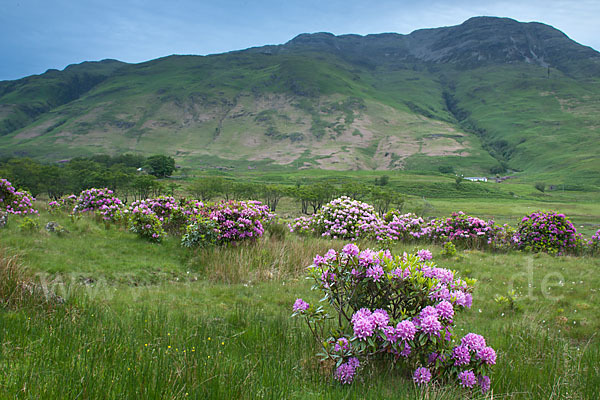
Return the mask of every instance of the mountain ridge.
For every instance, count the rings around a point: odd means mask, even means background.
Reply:
[[[458,26],[417,30],[407,35],[388,33],[364,35],[301,34],[283,44],[263,46],[210,56],[173,55],[133,65],[114,60],[80,64],[15,81],[0,81],[0,156],[25,155],[51,160],[100,152],[168,152],[184,164],[282,165],[292,168],[375,169],[427,169],[454,167],[457,172],[482,174],[516,169],[536,174],[556,174],[556,165],[561,167],[560,175],[598,181],[593,172],[599,165],[590,155],[598,149],[598,113],[600,102],[600,53],[570,40],[564,33],[541,23],[521,23],[507,18],[475,17]],[[561,145],[567,156],[551,149]]]

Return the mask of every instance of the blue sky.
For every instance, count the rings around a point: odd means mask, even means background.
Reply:
[[[0,0],[0,80],[14,79],[33,74],[39,74],[51,68],[62,69],[72,63],[110,58],[128,62],[140,62],[172,54],[212,54],[268,44],[284,43],[300,33],[325,31],[337,34],[353,33],[362,34],[386,32],[409,33],[416,29],[456,25],[473,16],[483,15],[509,17],[525,22],[534,21],[546,23],[559,29],[578,42],[600,50],[600,0],[594,0],[478,0],[457,0],[443,1],[427,0],[395,1],[323,0],[211,1],[195,0]]]

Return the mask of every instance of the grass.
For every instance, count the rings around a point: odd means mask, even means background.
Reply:
[[[147,243],[117,227],[107,228],[90,218],[75,219],[41,212],[40,226],[52,218],[71,232],[62,236],[49,235],[44,229],[26,233],[19,230],[16,217],[1,232],[4,265],[27,265],[27,280],[60,296],[65,302],[48,309],[25,303],[0,309],[0,398],[203,398],[378,399],[397,398],[464,399],[466,393],[453,386],[437,386],[421,393],[401,371],[384,368],[376,363],[360,373],[362,378],[345,388],[332,381],[330,366],[320,364],[314,355],[318,348],[303,323],[290,317],[291,305],[298,296],[315,303],[320,297],[303,277],[303,269],[316,253],[343,246],[342,242],[283,235],[266,236],[253,245],[193,251],[179,247],[175,237],[159,245]],[[441,257],[439,246],[430,246],[437,264],[478,280],[473,308],[457,317],[458,335],[471,331],[483,334],[497,351],[499,360],[491,380],[495,399],[555,398],[594,399],[600,395],[600,341],[596,333],[600,328],[597,317],[600,258],[557,257],[516,253],[492,253],[464,250],[451,259]],[[496,295],[506,296],[513,288],[516,292],[515,307],[494,301]],[[415,244],[399,243],[392,248],[395,253],[414,250]],[[376,243],[360,243],[373,248]]]

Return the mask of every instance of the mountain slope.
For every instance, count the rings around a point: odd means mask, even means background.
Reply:
[[[505,18],[478,17],[454,27],[420,30],[407,35],[390,34],[366,35],[303,34],[282,45],[261,47],[212,56],[172,56],[135,65],[114,62],[88,63],[16,81],[0,83],[0,153],[27,155],[52,160],[89,153],[136,151],[146,153],[165,152],[175,156],[180,163],[189,165],[206,164],[235,166],[281,164],[293,168],[312,167],[342,169],[408,169],[431,170],[450,166],[466,174],[487,174],[508,169],[599,183],[597,153],[600,149],[600,53],[569,40],[563,33],[540,23],[521,23]]]

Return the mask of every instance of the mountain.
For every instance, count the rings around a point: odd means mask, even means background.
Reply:
[[[438,170],[452,168],[459,173],[485,175],[510,171],[562,181],[600,184],[600,116],[600,53],[573,41],[560,31],[540,23],[521,23],[507,18],[475,17],[458,26],[419,30],[407,35],[390,33],[366,35],[301,34],[284,44],[265,46],[211,56],[171,56],[138,64],[127,64],[112,60],[84,63],[17,80],[0,82],[0,156],[24,155],[52,161],[79,155],[133,151],[145,154],[166,153],[174,156],[180,164],[194,166],[266,167],[276,165],[293,168]]]

